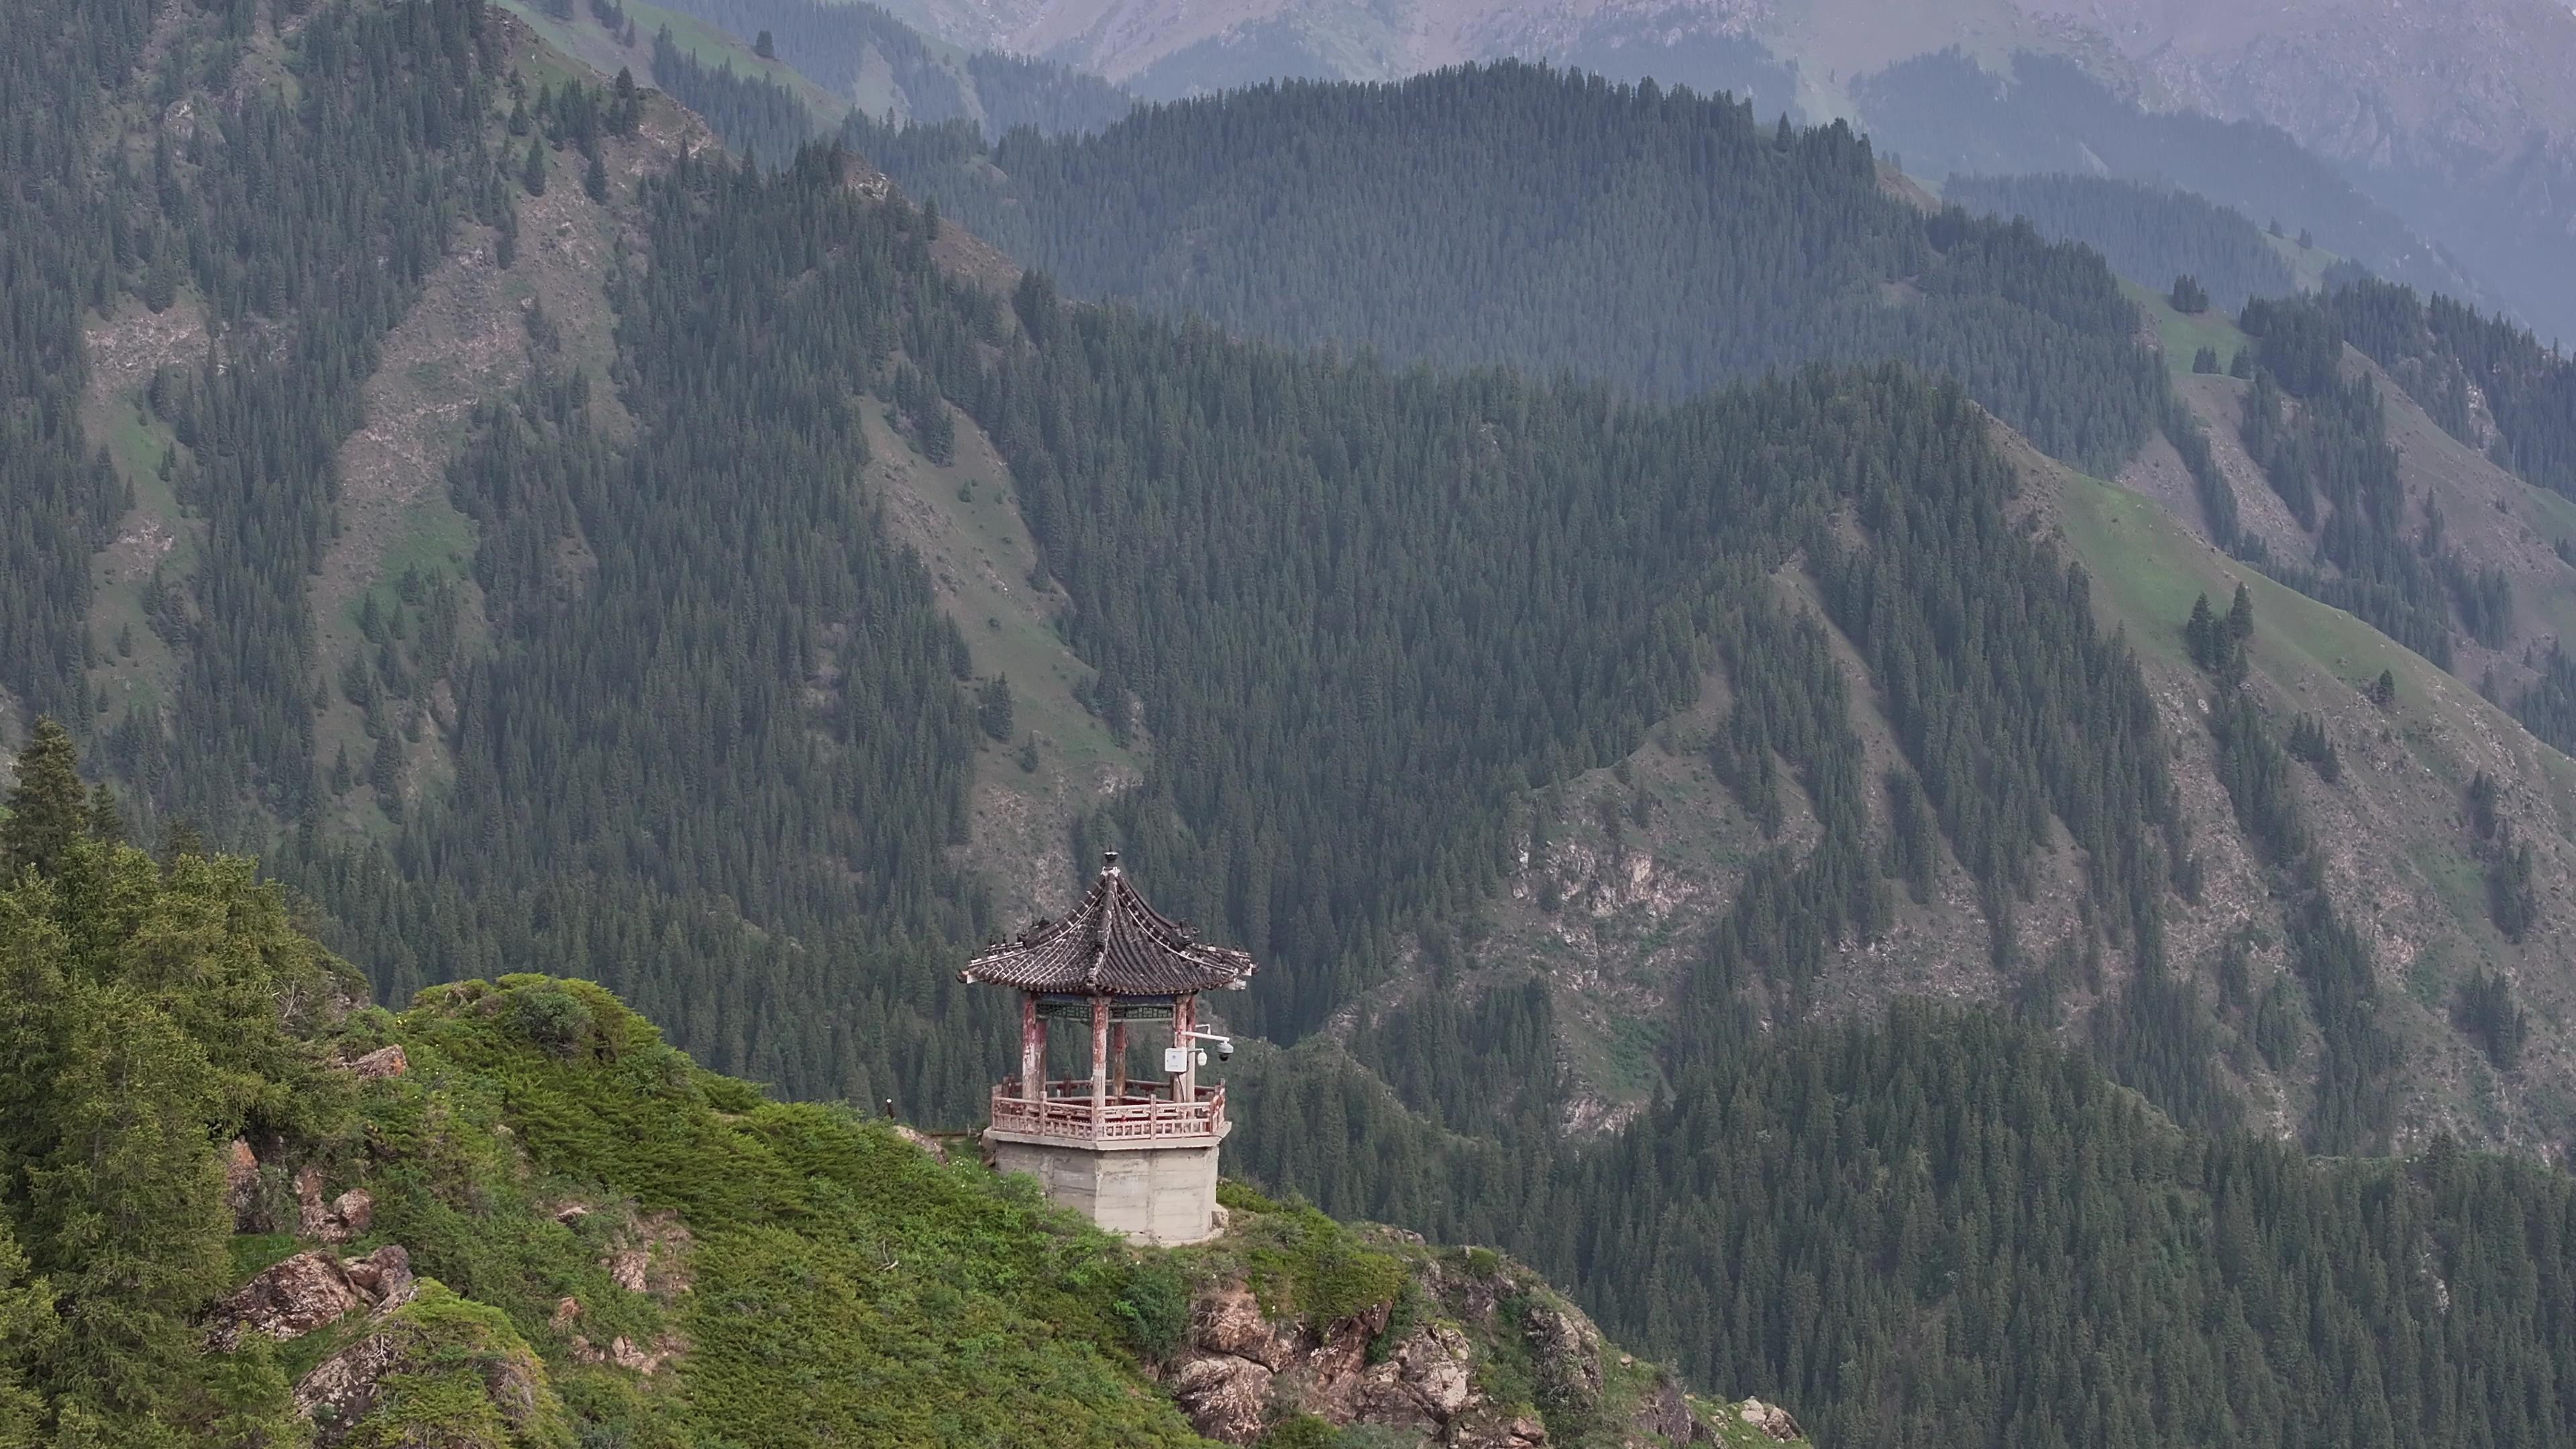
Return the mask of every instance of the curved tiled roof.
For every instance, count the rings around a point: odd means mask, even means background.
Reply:
[[[1154,912],[1128,882],[1111,852],[1094,886],[1062,921],[1038,923],[1013,942],[998,943],[973,959],[959,975],[964,982],[997,984],[1028,991],[1117,996],[1165,995],[1244,986],[1257,968],[1249,953],[1197,942],[1193,929]]]

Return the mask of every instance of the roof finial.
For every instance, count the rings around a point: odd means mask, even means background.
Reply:
[[[1103,874],[1118,874],[1119,852],[1115,850],[1108,850],[1103,852]]]

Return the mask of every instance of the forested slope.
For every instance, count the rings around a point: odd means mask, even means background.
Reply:
[[[2129,300],[2093,253],[1882,198],[1869,151],[1844,133],[1758,127],[1733,107],[1504,68],[1375,92],[1281,89],[1260,106],[1420,100],[1460,148],[1485,82],[1517,111],[1577,105],[1576,157],[1635,123],[1650,178],[1696,156],[1768,199],[1700,301],[1757,300],[1720,373],[1804,355],[1762,348],[1821,318],[1869,356],[1671,396],[1679,382],[1402,366],[1065,300],[1048,272],[952,265],[973,249],[847,153],[742,168],[662,98],[580,70],[474,0],[341,1],[229,20],[173,5],[94,35],[73,6],[44,11],[42,62],[9,70],[7,184],[59,224],[22,238],[6,415],[55,482],[8,498],[25,559],[68,541],[94,568],[6,575],[8,727],[60,713],[114,780],[137,839],[255,846],[383,995],[530,970],[600,979],[713,1068],[961,1126],[978,1115],[1006,1030],[953,976],[972,943],[1046,908],[1041,888],[979,873],[998,779],[1056,780],[1081,808],[1029,856],[1042,872],[1116,844],[1155,900],[1266,963],[1230,1026],[1312,1044],[1243,1069],[1243,1158],[1274,1187],[1516,1245],[1712,1382],[1774,1392],[1854,1440],[2093,1442],[2211,1435],[2213,1404],[2264,1444],[2406,1433],[2547,1443],[2564,1425],[2553,1298],[2487,1294],[2436,1322],[2392,1275],[2539,1285],[2560,1269],[2554,1180],[2496,1162],[2318,1169],[2290,1153],[2420,1149],[2444,1128],[2541,1153],[2568,1135],[2558,999],[2531,981],[2570,922],[2547,888],[2570,814],[2548,756],[2418,657],[2255,578],[2240,628],[2222,555],[2135,547],[1972,398],[2108,468],[2181,419]],[[627,1052],[630,1020],[586,992],[515,982],[428,1000],[405,1030],[542,1086],[545,1041],[486,1041],[468,1007]],[[2288,311],[2246,319],[2294,442],[2349,380]],[[1630,928],[1621,899],[1654,905],[1642,971],[1557,970]],[[2219,1175],[2267,1176],[2252,1237],[2206,1232]],[[1659,893],[1685,872],[1655,832],[1688,828],[1716,860],[1683,910]],[[1879,1009],[1927,990],[1994,1003],[1995,1017]],[[2116,1380],[2063,1324],[2118,1324]],[[2036,1316],[1997,1324],[1981,1282],[2018,1285]],[[1862,1198],[1881,1168],[1929,1178],[1929,1195]],[[2241,1306],[2213,1294],[2265,1262],[2280,1274]],[[1656,1201],[1665,1258],[1615,1204]],[[341,189],[258,188],[291,162]],[[2312,482],[2322,527],[2342,515],[2342,476]],[[2396,593],[2469,632],[2469,603]],[[565,1173],[644,1196],[600,1162]],[[1884,358],[1960,365],[1968,386]],[[2477,1235],[2518,1213],[2519,1247]]]
[[[81,783],[62,732],[44,730],[21,756],[0,835],[0,958],[8,961],[0,1025],[0,1444],[233,1445],[437,1444],[489,1449],[710,1445],[1206,1445],[1194,1425],[1234,1443],[1511,1445],[1772,1444],[1793,1419],[1689,1398],[1669,1371],[1617,1352],[1558,1294],[1489,1250],[1430,1249],[1409,1235],[1352,1228],[1228,1184],[1229,1232],[1188,1250],[1131,1249],[947,1145],[834,1106],[784,1103],[699,1067],[598,985],[527,973],[441,985],[397,1013],[369,1004],[354,973],[291,925],[288,898],[248,861],[181,848],[159,859],[120,841],[113,803]],[[1204,1391],[1209,1367],[1245,1363],[1205,1341],[1220,1316],[1236,1337],[1253,1331],[1327,1366],[1260,1377],[1275,1391],[1247,1406]]]
[[[1145,109],[1092,138],[1006,137],[986,154],[971,127],[888,129],[856,116],[845,136],[907,189],[1085,299],[1128,301],[1288,343],[1375,347],[1397,360],[1514,365],[1539,376],[1567,370],[1645,395],[1675,397],[1764,368],[1812,359],[1898,356],[1958,374],[1974,396],[2059,455],[2113,469],[2152,427],[2158,385],[2127,341],[2135,322],[2099,258],[2006,224],[1921,213],[1882,192],[1870,146],[1844,127],[1774,128],[1734,101],[1505,63],[1451,70],[1387,86],[1287,83]]]
[[[2120,276],[2162,288],[2186,277],[2202,289],[2207,304],[2233,315],[2251,298],[2284,296],[2295,290],[2298,278],[2279,250],[2246,216],[2191,193],[2100,177],[2057,174],[1987,176],[1953,174],[1942,186],[1943,199],[1977,212],[2027,220],[2052,241],[2077,241],[2098,250]]]

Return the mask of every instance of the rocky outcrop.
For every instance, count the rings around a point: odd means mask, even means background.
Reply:
[[[560,1299],[549,1319],[550,1329],[568,1336],[570,1357],[581,1363],[610,1364],[650,1377],[685,1349],[685,1341],[673,1334],[661,1334],[648,1349],[624,1335],[616,1336],[603,1348],[573,1329],[584,1310],[578,1299],[570,1296]]]
[[[1738,1418],[1775,1441],[1788,1442],[1803,1438],[1803,1430],[1785,1409],[1748,1397],[1736,1410]]]
[[[324,1179],[321,1168],[308,1165],[295,1173],[294,1188],[299,1207],[297,1236],[332,1244],[346,1244],[365,1234],[372,1225],[373,1196],[360,1188],[344,1192],[326,1202],[323,1197]]]
[[[601,1264],[615,1284],[632,1293],[649,1294],[667,1304],[690,1287],[685,1260],[692,1243],[691,1233],[675,1214],[664,1212],[637,1216],[613,1236]]]
[[[400,1357],[400,1344],[393,1333],[373,1333],[322,1360],[297,1383],[293,1397],[297,1413],[321,1426],[318,1442],[334,1442],[373,1406],[378,1385]]]
[[[404,1048],[399,1045],[390,1045],[357,1057],[347,1063],[348,1069],[361,1080],[378,1080],[400,1075],[407,1070],[408,1064]]]
[[[366,1442],[414,1445],[485,1446],[564,1443],[572,1438],[561,1401],[548,1379],[544,1363],[499,1311],[458,1298],[435,1282],[424,1282],[412,1301],[380,1319],[370,1330],[327,1357],[297,1381],[292,1394],[296,1410],[315,1425],[315,1445],[324,1449],[361,1437]],[[379,1425],[363,1436],[371,1417],[399,1416],[399,1425]],[[494,1418],[507,1438],[493,1437]]]
[[[260,1233],[274,1230],[265,1208],[261,1163],[246,1139],[234,1139],[226,1157],[224,1203],[233,1216],[235,1233]]]
[[[1669,1371],[1609,1351],[1596,1325],[1525,1270],[1491,1253],[1434,1252],[1412,1235],[1372,1229],[1406,1268],[1411,1283],[1399,1298],[1328,1323],[1267,1311],[1251,1286],[1236,1278],[1205,1286],[1197,1293],[1185,1346],[1166,1368],[1165,1385],[1199,1434],[1228,1445],[1257,1444],[1290,1415],[1308,1415],[1335,1427],[1366,1425],[1410,1435],[1442,1449],[1533,1449],[1553,1443],[1548,1418],[1561,1413],[1586,1426],[1576,1441],[1640,1445],[1716,1444],[1719,1434]],[[1775,1439],[1794,1440],[1801,1432],[1785,1411],[1747,1401],[1742,1421]],[[1489,1385],[1487,1370],[1498,1357],[1517,1365],[1511,1372],[1537,1402],[1505,1401]],[[1709,1405],[1709,1413],[1736,1414],[1731,1406]]]
[[[416,1286],[405,1248],[389,1244],[362,1258],[343,1259],[321,1251],[301,1252],[263,1271],[215,1307],[207,1318],[209,1346],[229,1352],[237,1347],[246,1333],[256,1333],[280,1342],[296,1339],[360,1310],[387,1313],[411,1300]]]

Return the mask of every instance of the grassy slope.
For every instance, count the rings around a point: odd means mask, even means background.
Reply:
[[[854,104],[876,116],[902,104],[888,84],[862,84],[856,95],[837,95],[782,61],[760,59],[750,43],[683,12],[635,0],[624,7],[635,28],[636,44],[630,48],[590,17],[585,5],[576,4],[576,20],[558,21],[527,0],[500,0],[501,5],[530,25],[549,47],[601,76],[613,76],[622,68],[631,70],[639,83],[651,85],[653,48],[656,35],[667,26],[677,47],[710,66],[730,63],[737,73],[763,75],[797,95],[821,127],[836,127]]]
[[[1054,615],[1069,604],[1058,585],[1036,591],[1028,581],[1036,561],[1034,546],[1015,506],[1007,466],[974,423],[959,414],[953,462],[934,465],[884,420],[884,408],[871,403],[860,410],[873,458],[868,482],[885,502],[890,527],[917,551],[931,575],[939,604],[966,636],[977,678],[1007,677],[1014,698],[1015,730],[1010,742],[985,741],[978,760],[972,836],[977,863],[993,878],[1004,919],[1060,910],[1070,898],[1072,880],[1063,857],[1073,815],[1142,777],[1142,752],[1121,745],[1072,692],[1096,673],[1072,654],[1054,628]],[[1022,744],[1034,736],[1038,746],[1038,769],[1025,772],[1018,763]]]
[[[890,1128],[830,1106],[771,1103],[752,1086],[702,1072],[602,989],[584,982],[515,976],[431,989],[400,1016],[369,1009],[345,1028],[344,1052],[399,1042],[409,1070],[362,1086],[358,1115],[339,1139],[307,1146],[330,1194],[361,1186],[375,1198],[373,1229],[344,1253],[399,1242],[429,1285],[389,1323],[355,1316],[275,1351],[291,1376],[364,1337],[389,1330],[416,1347],[400,1384],[355,1426],[366,1442],[506,1442],[489,1428],[497,1364],[515,1365],[528,1404],[510,1444],[725,1445],[1202,1445],[1153,1378],[1147,1340],[1178,1346],[1190,1292],[1247,1282],[1274,1319],[1302,1314],[1314,1327],[1412,1304],[1416,1321],[1448,1320],[1475,1345],[1477,1382],[1499,1413],[1531,1412],[1531,1341],[1511,1331],[1528,1305],[1565,1306],[1526,1271],[1486,1253],[1431,1249],[1401,1233],[1356,1233],[1315,1213],[1228,1188],[1237,1229],[1204,1248],[1136,1250],[1043,1203],[1031,1178],[998,1178],[967,1154],[943,1163]],[[1594,1413],[1552,1424],[1559,1444],[1648,1443],[1613,1428],[1666,1376],[1607,1351]],[[296,1248],[286,1233],[237,1237],[234,1263],[245,1277]],[[1722,1444],[1765,1443],[1713,1403],[1698,1411]],[[1165,1284],[1160,1314],[1130,1319]],[[630,1367],[602,1360],[622,1340]]]
[[[2152,321],[2169,371],[2189,376],[2198,349],[2205,346],[2215,349],[2223,370],[2249,339],[2224,312],[2213,309],[2192,316],[2173,309],[2166,295],[2123,279],[2120,288]]]
[[[998,1181],[972,1162],[944,1167],[888,1131],[828,1107],[765,1102],[753,1088],[703,1073],[598,987],[518,976],[434,990],[406,1015],[374,1021],[375,1038],[404,1044],[412,1069],[367,1088],[362,1134],[330,1177],[332,1191],[362,1180],[378,1197],[374,1240],[405,1244],[418,1271],[499,1312],[541,1355],[578,1418],[629,1443],[855,1444],[972,1443],[1187,1445],[1199,1442],[1127,1355],[1114,1305],[1128,1273],[1124,1249],[1041,1205],[1030,1184]],[[576,1336],[597,1347],[615,1338],[680,1354],[655,1377],[582,1361]],[[619,1253],[644,1252],[643,1292],[615,1281]]]
[[[102,440],[119,474],[133,490],[135,504],[119,525],[115,541],[94,558],[89,631],[99,656],[90,673],[93,693],[104,690],[109,714],[99,721],[104,725],[130,707],[157,712],[169,703],[178,678],[179,658],[151,628],[142,605],[145,587],[157,566],[169,586],[183,589],[194,565],[202,525],[181,504],[158,467],[167,453],[185,457],[168,427],[142,405],[139,386],[109,393],[95,385],[84,402],[82,422],[88,437]]]
[[[2096,605],[2136,646],[2177,742],[2176,777],[2210,871],[2209,907],[2175,910],[2174,957],[2188,965],[2204,963],[2228,929],[2277,930],[2277,903],[2235,834],[2224,796],[2210,784],[2209,742],[2196,723],[2208,686],[2183,656],[2178,624],[2202,592],[2221,606],[2240,580],[2252,592],[2257,620],[2253,685],[2283,731],[2294,713],[2322,718],[2344,759],[2344,780],[2331,787],[2304,768],[2297,773],[2301,801],[2348,916],[2373,947],[2388,1009],[2383,1018],[2406,1042],[2404,1126],[2415,1133],[2442,1127],[2527,1144],[2551,1141],[2576,1097],[2576,1062],[2562,1030],[2576,1020],[2576,992],[2557,965],[2576,943],[2564,884],[2544,899],[2544,922],[2522,946],[2506,942],[2488,923],[2482,882],[2461,823],[2461,791],[2480,768],[2504,780],[2509,812],[2541,854],[2543,878],[2564,882],[2576,852],[2576,763],[2541,745],[2469,687],[2350,616],[2277,585],[2219,554],[2151,500],[2033,459],[2048,470],[2042,506],[2096,581]],[[2451,986],[2471,968],[2504,970],[2535,1017],[2533,1043],[2519,1072],[2501,1078],[2448,1027]],[[2357,688],[2385,669],[2398,680],[2399,705],[2383,713]],[[2275,943],[2266,943],[2257,960],[2277,965]]]

